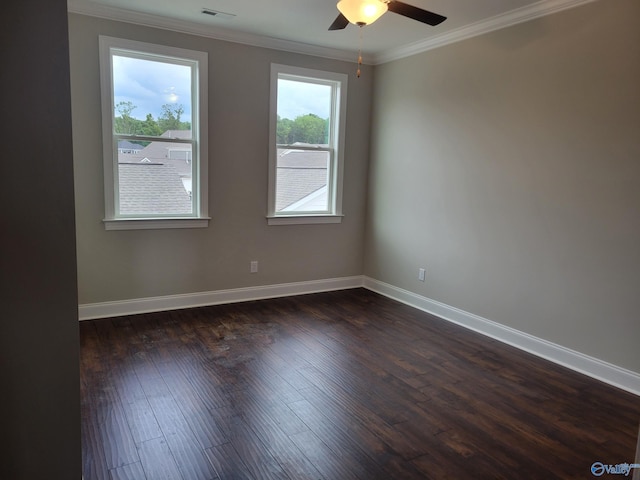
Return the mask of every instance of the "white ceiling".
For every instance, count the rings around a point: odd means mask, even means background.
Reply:
[[[339,31],[328,31],[329,26],[337,16],[336,0],[72,0],[68,0],[69,11],[136,23],[255,45],[330,57],[351,60],[359,44],[359,28],[353,25]],[[365,62],[376,64],[423,51],[441,45],[576,6],[594,0],[405,0],[410,4],[448,17],[446,21],[435,28],[387,11],[376,23],[362,29],[362,49]],[[201,14],[203,8],[234,15],[228,18]]]

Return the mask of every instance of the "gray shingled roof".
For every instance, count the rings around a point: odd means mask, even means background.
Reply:
[[[192,138],[192,131],[190,130],[168,130],[161,134],[160,137],[167,138],[190,139]]]
[[[135,214],[149,215],[156,214],[192,214],[192,204],[190,196],[185,189],[178,173],[173,165],[157,163],[119,163],[120,215]]]
[[[122,140],[118,141],[118,149],[124,149],[138,151],[143,149],[144,148],[142,145],[133,143],[127,140]]]
[[[119,154],[120,190],[120,214],[144,214],[167,213],[172,214],[191,213],[191,200],[183,185],[181,178],[192,178],[192,162],[184,159],[169,158],[169,150],[182,150],[191,146],[180,143],[168,142],[152,142],[136,154]],[[288,149],[279,149],[278,154],[276,178],[276,211],[282,211],[288,207],[295,207],[317,192],[316,203],[324,201],[326,194],[319,191],[327,188],[328,152]],[[167,131],[160,135],[164,138],[190,138],[192,131]]]
[[[279,149],[278,153],[276,177],[276,211],[281,211],[293,204],[307,197],[327,185],[327,178],[328,152],[284,149]]]
[[[185,158],[169,158],[169,150],[179,150],[190,149],[190,145],[180,143],[164,142],[152,142],[136,154],[120,154],[118,158],[120,163],[139,163],[146,158],[153,163],[172,164],[180,176],[192,177],[192,161],[187,162]]]

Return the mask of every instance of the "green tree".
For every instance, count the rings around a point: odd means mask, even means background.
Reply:
[[[281,118],[278,114],[277,119],[277,130],[276,135],[278,144],[289,144],[293,143],[291,136],[291,131],[294,123],[291,119],[285,118]]]
[[[122,101],[115,105],[115,109],[121,115],[114,119],[115,124],[114,126],[117,133],[128,134],[136,134],[136,122],[139,122],[131,116],[132,111],[137,108],[131,101]]]
[[[152,136],[159,136],[165,131],[154,118],[152,114],[148,113],[145,120],[141,120],[133,117],[132,112],[138,107],[129,101],[122,101],[115,105],[115,110],[120,114],[114,120],[116,132],[122,134]],[[189,129],[190,127],[187,122],[180,122],[179,118],[182,113],[182,109],[174,110],[167,108],[168,116],[173,115],[174,118],[172,126],[179,126],[173,129]],[[145,146],[150,142],[135,141],[135,143]],[[168,104],[167,107],[172,107]]]
[[[298,142],[314,144],[324,144],[328,143],[328,121],[314,114],[310,113],[309,114],[298,116],[293,122],[290,135],[292,142]]]
[[[296,142],[314,144],[328,144],[329,119],[323,119],[316,115],[310,113],[305,115],[299,116],[294,120],[277,116],[277,124],[276,135],[278,144],[292,144]]]
[[[163,131],[156,121],[153,118],[152,114],[148,113],[144,121],[140,123],[140,132],[135,132],[142,135],[151,136],[160,136],[163,132]]]
[[[185,122],[181,121],[181,116],[184,112],[184,107],[180,104],[173,105],[171,104],[166,104],[161,106],[161,113],[157,122],[161,130],[165,132],[168,130],[190,130],[191,126],[190,122]]]

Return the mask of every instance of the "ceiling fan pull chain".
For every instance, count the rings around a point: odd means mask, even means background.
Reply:
[[[363,35],[362,30],[363,32],[363,25],[359,25],[359,44],[357,68],[357,73],[356,71],[357,78],[359,78],[361,74],[362,56],[362,51]]]

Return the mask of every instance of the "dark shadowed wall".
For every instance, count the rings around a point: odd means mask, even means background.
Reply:
[[[2,438],[0,452],[0,478],[9,480],[79,480],[81,475],[77,292],[74,219],[74,202],[67,15],[66,0],[31,0],[4,4],[0,18],[2,117],[3,138],[0,198],[2,209],[0,344],[0,423]]]

